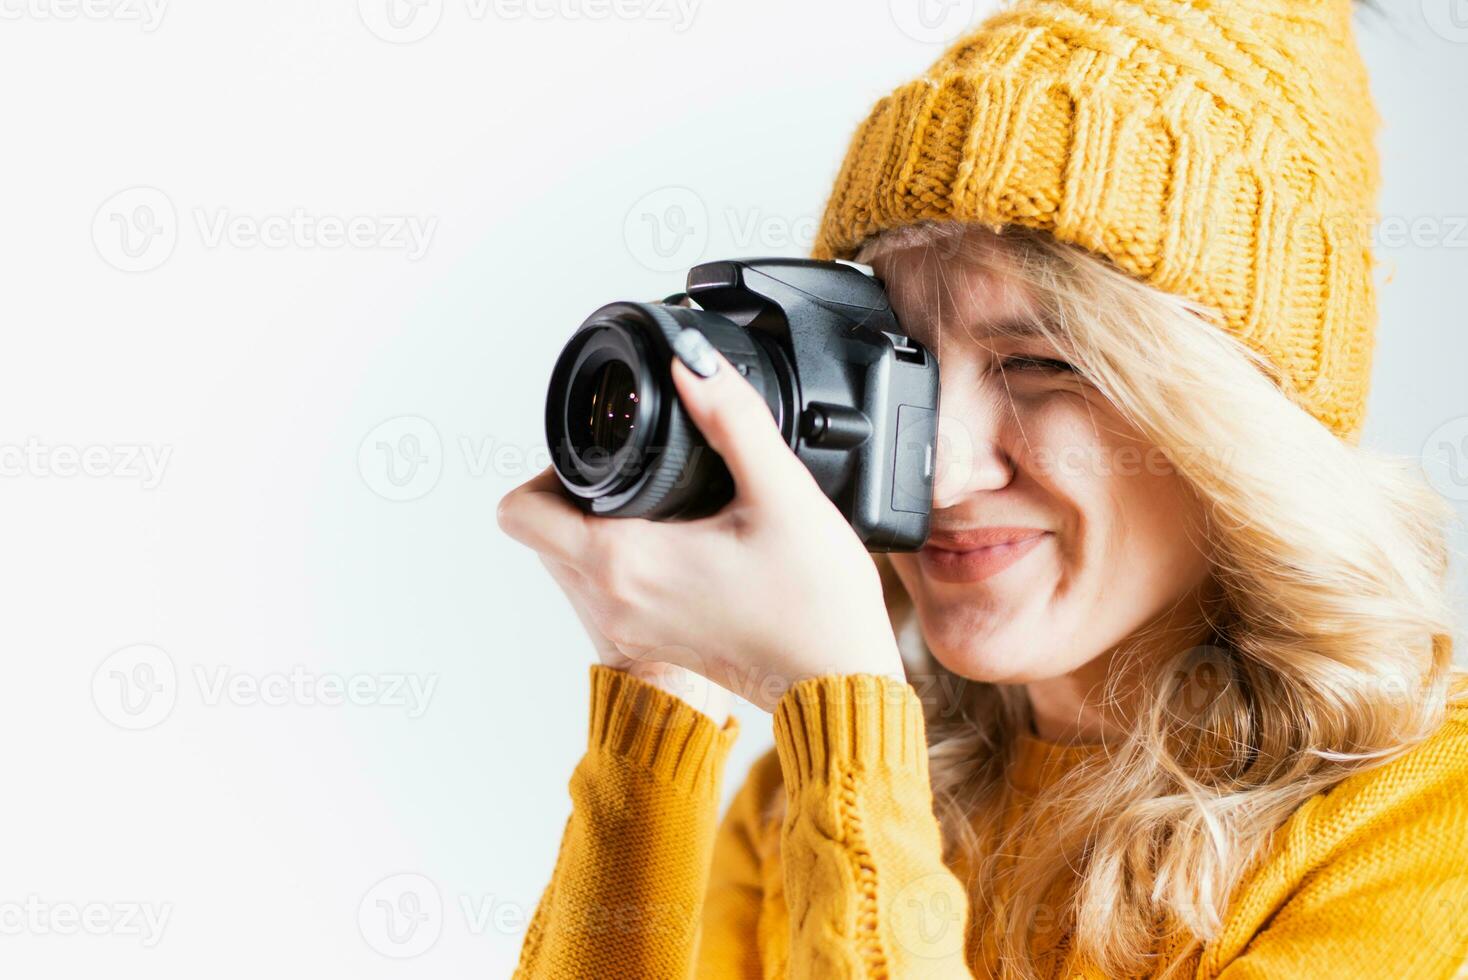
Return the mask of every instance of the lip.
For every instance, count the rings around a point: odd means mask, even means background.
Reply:
[[[967,583],[983,580],[998,574],[1022,559],[1051,534],[1043,529],[1019,527],[995,527],[932,535],[920,552],[920,559],[924,573],[937,580],[955,583]]]
[[[992,526],[950,531],[933,531],[927,540],[927,546],[949,551],[962,552],[995,545],[1015,543],[1046,532],[1044,528],[1021,526]]]

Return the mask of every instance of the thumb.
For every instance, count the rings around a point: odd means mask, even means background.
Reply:
[[[805,473],[804,467],[787,445],[765,400],[725,357],[695,328],[684,328],[673,341],[672,376],[684,408],[708,444],[722,457],[734,480],[737,494],[748,499],[787,494],[790,481]]]

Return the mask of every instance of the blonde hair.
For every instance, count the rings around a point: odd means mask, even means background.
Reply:
[[[1031,729],[1024,687],[947,679],[964,692],[961,705],[929,705],[929,756],[935,799],[950,851],[970,873],[972,943],[989,940],[1009,976],[1034,977],[1040,971],[1026,933],[1037,908],[1051,911],[1080,956],[1112,976],[1162,968],[1150,959],[1162,948],[1178,966],[1219,931],[1231,893],[1279,827],[1302,803],[1353,773],[1387,761],[1432,733],[1442,720],[1453,674],[1451,640],[1456,624],[1446,585],[1451,507],[1428,486],[1414,460],[1367,451],[1339,439],[1282,392],[1277,369],[1224,330],[1214,311],[1140,283],[1094,254],[1022,228],[1003,231],[945,220],[899,227],[868,241],[856,258],[861,262],[912,248],[925,252],[909,288],[951,290],[958,266],[983,268],[1027,285],[1046,338],[1163,454],[1204,505],[1206,543],[1224,612],[1212,623],[1217,641],[1146,662],[1117,660],[1102,696],[1103,705],[1128,705],[1128,733],[1040,793],[1015,827],[1003,827],[1006,779],[1017,736]],[[877,555],[892,619],[913,671],[946,675],[922,642],[911,604],[889,562]],[[1016,853],[1022,840],[1030,853],[1008,870],[998,856]]]

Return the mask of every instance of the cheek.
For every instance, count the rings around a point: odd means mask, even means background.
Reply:
[[[1111,620],[1119,624],[1135,625],[1197,584],[1209,565],[1200,544],[1203,539],[1200,507],[1158,449],[1139,442],[1092,443],[1078,458],[1085,464],[1056,467],[1048,478],[1055,493],[1072,503],[1078,524],[1067,543],[1067,565],[1076,577],[1071,584],[1075,605],[1095,621]]]
[[[1156,596],[1175,596],[1195,584],[1209,565],[1202,543],[1204,535],[1201,509],[1180,478],[1153,466],[1142,475],[1129,478],[1125,489],[1122,527],[1126,537],[1127,561],[1133,562],[1139,576],[1150,579],[1147,591]]]
[[[1078,537],[1079,525],[1100,515],[1110,506],[1108,500],[1113,494],[1107,461],[1111,454],[1103,438],[1112,420],[1091,410],[1088,401],[1079,397],[1053,397],[1022,408],[1015,416],[1009,451],[1018,470],[1017,476],[1034,487],[1034,495],[1044,502],[1063,540]],[[1075,542],[1066,540],[1067,551]]]
[[[1129,631],[1198,583],[1206,572],[1207,560],[1200,548],[1202,523],[1196,501],[1160,451],[1137,438],[1135,431],[1109,407],[1079,397],[1049,399],[1022,417],[1027,449],[1017,463],[1036,500],[1043,501],[1056,528],[1057,577],[1053,588],[1035,608],[1028,628],[1056,637],[1090,637],[1104,646],[1121,641]]]

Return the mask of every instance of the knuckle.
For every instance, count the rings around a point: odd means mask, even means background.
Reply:
[[[624,602],[631,598],[635,591],[633,587],[636,578],[638,561],[633,549],[626,547],[620,536],[598,531],[594,536],[586,557],[586,574],[593,585],[606,597],[617,602]]]
[[[499,528],[506,533],[512,533],[514,520],[518,503],[517,491],[513,491],[504,496],[499,502],[496,509],[496,521]]]
[[[598,627],[603,636],[611,643],[623,650],[640,647],[639,637],[642,631],[639,625],[639,620],[632,608],[624,604],[612,602],[604,605],[599,618]]]

